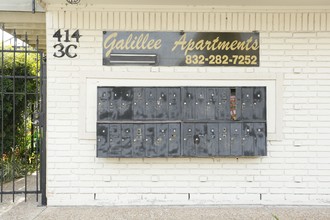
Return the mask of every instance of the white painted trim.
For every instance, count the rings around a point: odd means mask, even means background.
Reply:
[[[330,10],[311,10],[307,11],[301,10],[253,10],[243,10],[243,8],[235,10],[223,9],[196,10],[196,8],[189,9],[189,7],[182,9],[165,8],[159,9],[116,9],[107,7],[101,8],[91,6],[90,10],[86,8],[65,8],[65,10],[57,8],[48,12],[53,18],[52,23],[46,26],[55,30],[59,28],[74,29],[78,27],[82,30],[94,30],[103,31],[107,30],[162,31],[202,31],[231,32],[242,31],[246,32],[257,31],[261,33],[276,32],[313,32],[316,30],[320,32],[330,31]]]
[[[223,6],[187,5],[144,5],[140,4],[132,5],[124,5],[116,4],[112,5],[108,4],[81,4],[77,5],[59,4],[47,4],[47,11],[59,10],[59,9],[67,11],[95,11],[93,10],[102,11],[121,11],[125,12],[130,11],[151,11],[158,12],[162,11],[183,12],[234,12],[232,11],[241,12],[251,11],[256,12],[283,12],[326,12],[330,9],[330,5],[316,6],[315,5],[309,6],[299,6],[301,5],[293,6]]]

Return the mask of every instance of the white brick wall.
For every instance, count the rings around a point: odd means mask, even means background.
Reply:
[[[48,56],[48,105],[47,164],[47,196],[49,205],[71,205],[186,204],[312,204],[327,205],[330,201],[330,64],[330,10],[277,10],[211,9],[187,8],[185,12],[177,9],[145,9],[133,8],[128,10],[94,6],[75,8],[69,6],[65,12],[59,5],[48,6],[47,18]],[[257,74],[261,78],[267,74],[283,75],[283,93],[276,94],[283,97],[283,105],[277,106],[277,111],[283,111],[283,136],[280,140],[268,142],[268,156],[255,158],[210,158],[204,159],[192,158],[148,159],[106,159],[96,158],[95,139],[87,140],[79,134],[82,118],[87,116],[81,115],[82,75],[92,77],[96,74],[119,74],[123,77],[131,77],[133,73],[152,73],[154,78],[165,73],[174,78],[184,76],[189,83],[186,72],[205,79],[212,79],[220,73],[227,74]],[[261,47],[261,67],[252,68],[238,67],[199,68],[181,67],[116,67],[102,66],[102,30],[215,31],[260,31]],[[53,57],[55,40],[52,36],[58,28],[73,30],[79,29],[82,36],[76,50],[79,57],[72,59],[66,57],[59,59]]]

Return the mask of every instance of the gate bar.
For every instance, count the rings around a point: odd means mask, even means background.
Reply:
[[[16,53],[24,53],[27,51],[23,50],[15,50]],[[37,51],[27,50],[28,53],[39,53],[41,52]],[[3,52],[14,52],[14,50],[5,50],[4,48]]]
[[[6,194],[14,194],[12,193],[17,194],[25,194],[25,191],[4,191],[1,193]],[[36,194],[36,191],[32,190],[27,190],[26,193],[29,194]],[[41,193],[41,191],[38,192]]]
[[[40,141],[40,121],[36,126],[37,137],[36,144],[36,154],[39,155]],[[40,102],[38,94],[40,92],[38,86],[38,80],[36,80],[36,102],[36,108],[38,112],[40,115],[40,110],[39,106],[40,106],[39,102]],[[39,186],[38,182],[39,178],[39,171],[37,168],[36,177],[36,199],[37,203],[39,199],[38,196]],[[37,53],[36,62],[36,73],[37,77],[39,73],[39,78],[40,80],[39,63],[39,53]],[[37,35],[36,44],[36,51],[38,51],[38,48],[39,40]],[[37,162],[39,161],[37,157],[36,162],[36,167],[38,168],[39,163]],[[37,120],[40,120],[40,117],[38,117]],[[38,114],[34,114],[37,115],[39,115]],[[35,113],[35,109],[34,112]]]
[[[27,153],[28,155],[28,150],[26,142],[27,138],[26,136],[27,122],[26,123],[27,117],[27,110],[26,112],[27,104],[27,65],[27,43],[25,43],[25,47],[24,62],[24,104],[25,108],[24,109],[24,137],[25,153],[24,151],[25,160],[26,164],[28,162],[28,158]],[[25,166],[25,174],[24,178],[25,184],[25,203],[27,200],[27,175],[28,169],[27,171],[27,166]],[[28,42],[27,32],[26,34],[25,32],[25,42]]]
[[[47,104],[46,101],[47,97],[46,82],[47,78],[46,63],[41,56],[41,71],[40,75],[41,99],[41,103],[40,128],[41,141],[40,162],[40,173],[41,179],[40,177],[41,198],[41,203],[43,206],[47,205],[46,188],[46,165],[47,167],[46,160],[46,128],[47,130],[46,123],[46,108]]]
[[[2,136],[1,141],[1,202],[3,202],[3,181],[4,171],[3,167],[4,163],[3,159],[4,147],[4,141],[3,137],[4,125],[3,126],[4,121],[3,117],[4,113],[4,108],[3,110],[4,104],[3,105],[4,99],[4,84],[3,82],[4,78],[2,78],[1,81],[1,132]],[[1,58],[2,64],[1,69],[2,77],[4,74],[4,50],[3,52],[4,46],[4,24],[2,27],[2,35],[1,54]]]
[[[16,80],[15,76],[16,68],[16,51],[17,45],[16,30],[14,30],[14,43],[13,62],[13,147],[14,153],[16,150],[16,146],[15,148],[16,142],[16,137],[15,132],[16,128],[15,123],[16,125],[16,117],[15,119],[16,113],[16,109],[15,105],[16,101],[16,96],[15,92],[16,88],[15,89]],[[15,199],[15,192],[14,194],[15,188],[15,153],[12,154],[13,160],[12,168],[13,176],[13,195],[12,193],[13,200],[12,200],[14,203]]]

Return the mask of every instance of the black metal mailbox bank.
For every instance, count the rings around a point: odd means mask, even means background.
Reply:
[[[267,155],[266,140],[266,87],[261,87],[97,87],[97,157],[208,157],[231,156],[263,156]]]

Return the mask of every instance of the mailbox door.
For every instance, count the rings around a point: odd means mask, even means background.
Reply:
[[[119,89],[121,89],[120,96],[121,94],[120,101],[120,105],[118,117],[118,120],[132,120],[133,118],[133,89],[129,87],[123,87]]]
[[[194,140],[194,144],[197,151],[196,154],[196,156],[200,157],[204,157],[208,155],[208,149],[206,143],[207,125],[208,124],[202,123],[195,123]]]
[[[156,124],[145,124],[145,137],[146,155],[148,157],[156,157],[157,155],[157,146],[155,146],[155,142],[156,128]]]
[[[111,120],[115,121],[119,119],[119,114],[121,110],[121,92],[122,92],[120,87],[114,87],[111,92],[109,108],[109,116],[110,116],[109,120]]]
[[[230,141],[231,143],[231,155],[234,156],[238,156],[242,155],[242,144],[241,139],[242,141],[241,132],[242,131],[241,124],[239,123],[231,123]]]
[[[206,88],[202,88],[198,87],[200,88],[194,88],[195,92],[195,105],[194,118],[195,120],[199,120],[206,119]]]
[[[255,136],[253,123],[243,123],[242,126],[242,139],[243,155],[246,156],[254,156],[255,154]]]
[[[160,120],[168,120],[169,116],[167,115],[169,114],[168,109],[168,88],[157,88],[156,105],[157,114],[156,112],[156,118]]]
[[[121,143],[122,148],[122,152],[121,156],[124,157],[132,157],[132,149],[133,129],[133,125],[131,124],[122,124],[121,132],[122,144]]]
[[[218,155],[219,141],[219,124],[217,123],[208,123],[207,126],[206,144],[206,145],[208,152],[207,156],[216,156]]]
[[[236,102],[237,120],[242,120],[242,88],[240,87],[236,87]]]
[[[108,124],[97,124],[97,157],[107,157],[109,149],[109,135]]]
[[[237,121],[241,120],[241,107],[242,101],[241,96],[242,96],[241,92],[241,88],[240,87],[230,88],[231,92],[230,100],[231,118],[231,120]]]
[[[190,119],[194,119],[195,102],[194,101],[195,97],[195,93],[194,88],[190,87],[185,87],[183,88],[182,89],[182,95],[183,105],[182,109],[183,119],[189,120]]]
[[[219,147],[218,151],[220,156],[228,156],[231,154],[230,143],[230,133],[231,129],[230,127],[230,123],[220,123],[219,126]]]
[[[264,123],[255,123],[254,126],[254,130],[256,138],[256,143],[255,143],[257,150],[257,155],[260,156],[265,156],[267,155],[266,146],[266,124]]]
[[[219,120],[223,120],[227,121],[231,119],[230,108],[230,88],[220,88],[216,91],[218,91],[217,98],[218,96],[218,102],[216,106],[216,119]]]
[[[145,113],[145,103],[146,105],[145,96],[144,88],[133,88],[133,115],[134,120],[141,120],[145,118],[146,118]]]
[[[169,139],[168,148],[168,155],[173,157],[180,156],[181,154],[180,150],[181,148],[181,127],[179,123],[171,124],[173,123],[169,124],[168,141]]]
[[[156,151],[156,156],[159,157],[164,157],[168,156],[168,124],[157,124],[156,137],[155,141]]]
[[[253,115],[253,88],[249,87],[247,88],[243,87],[245,88],[242,88],[242,119],[245,120],[251,120]]]
[[[145,95],[146,99],[145,108],[146,118],[150,120],[152,119],[156,119],[157,111],[157,106],[157,89],[155,88],[145,88]]]
[[[206,119],[210,120],[214,120],[218,118],[217,114],[216,113],[217,107],[219,102],[219,98],[217,95],[218,93],[217,88],[207,88],[207,92],[206,107]]]
[[[168,93],[168,108],[169,120],[179,120],[181,115],[180,113],[181,109],[181,97],[180,88],[169,88]]]
[[[97,120],[105,120],[105,121],[109,120],[110,116],[109,115],[109,106],[110,102],[109,101],[111,97],[111,89],[107,88],[98,88],[98,99],[97,103],[98,105]]]
[[[133,150],[133,156],[136,157],[146,157],[146,150],[144,142],[145,133],[144,124],[134,124],[133,127],[133,142],[132,146]]]
[[[183,124],[183,155],[186,156],[196,156],[196,148],[194,142],[194,124],[192,123],[185,123],[187,124]]]
[[[254,109],[253,110],[253,119],[260,120],[266,120],[266,88],[264,87],[256,87],[255,89],[254,87],[253,98],[253,105]]]
[[[109,141],[110,145],[109,156],[117,157],[121,157],[121,152],[122,148],[121,146],[122,142],[121,137],[121,125],[119,124],[109,124]]]

